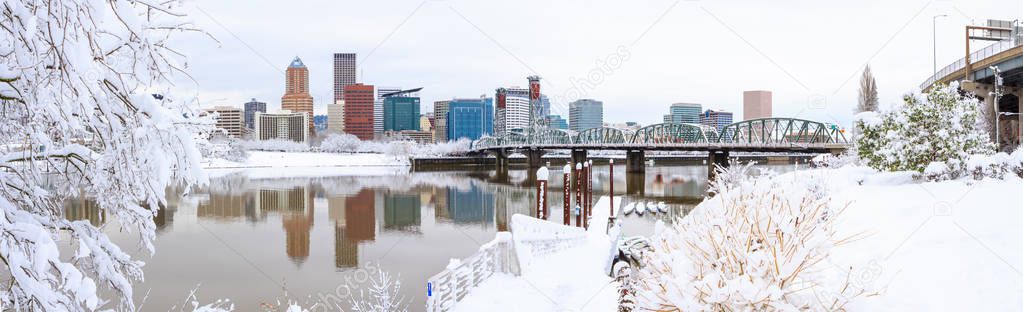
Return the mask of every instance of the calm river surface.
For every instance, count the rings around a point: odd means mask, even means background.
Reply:
[[[364,288],[368,274],[379,268],[396,276],[413,312],[422,310],[426,300],[426,279],[442,270],[451,258],[466,258],[491,239],[496,231],[508,230],[508,221],[514,213],[529,214],[536,195],[525,171],[512,170],[506,178],[494,178],[494,171],[412,173],[394,176],[357,176],[302,178],[250,179],[241,173],[212,180],[209,188],[183,197],[175,197],[157,219],[159,229],[153,257],[138,249],[134,236],[121,232],[115,222],[105,228],[115,241],[145,263],[145,281],[135,285],[135,297],[144,310],[163,311],[183,304],[191,289],[197,288],[201,303],[228,297],[239,311],[251,311],[290,300],[309,305],[317,303],[348,308],[348,297]],[[656,220],[669,221],[690,211],[705,196],[707,166],[649,166],[645,175],[626,178],[623,166],[615,166],[615,195],[624,196],[624,201],[665,202],[671,208],[669,213],[626,216],[623,220],[624,235],[651,235]],[[72,204],[67,208],[69,218],[88,219],[100,226],[108,218],[86,204]],[[596,166],[594,187],[595,197],[608,193],[608,166]],[[549,198],[552,206],[562,207],[561,172],[553,170]],[[768,166],[775,171],[794,171],[793,165]],[[560,221],[559,210],[552,213]]]

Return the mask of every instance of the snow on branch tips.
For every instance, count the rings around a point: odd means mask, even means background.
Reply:
[[[869,166],[879,170],[894,171],[913,171],[922,172],[933,162],[946,162],[952,164],[964,164],[973,154],[990,155],[994,150],[994,145],[989,140],[979,112],[980,103],[973,96],[960,94],[957,83],[950,85],[936,87],[921,100],[920,95],[912,94],[905,96],[903,105],[890,112],[882,113],[865,112],[857,115],[855,124],[859,135],[856,142],[857,153]]]
[[[850,277],[852,269],[833,266],[829,260],[833,251],[854,238],[840,237],[835,230],[835,221],[847,206],[833,204],[823,179],[810,173],[782,179],[768,172],[749,177],[749,167],[734,165],[717,175],[731,180],[715,185],[717,195],[703,202],[689,215],[679,220],[652,240],[653,251],[643,258],[643,265],[637,273],[635,289],[637,310],[650,311],[836,311],[874,292],[856,285]]]
[[[196,142],[209,125],[198,120],[196,100],[170,92],[174,74],[185,74],[185,59],[169,44],[176,33],[201,33],[186,19],[181,1],[146,2],[142,1],[57,0],[49,1],[10,0],[0,3],[0,156],[0,251],[8,279],[0,292],[0,306],[21,310],[54,310],[77,311],[103,308],[134,309],[132,283],[142,279],[142,261],[134,260],[100,230],[87,222],[67,220],[63,207],[68,200],[88,200],[119,222],[123,230],[138,233],[140,246],[153,253],[154,217],[165,202],[165,191],[170,184],[189,186],[205,183]],[[56,244],[62,239],[69,239],[74,255],[62,255]]]

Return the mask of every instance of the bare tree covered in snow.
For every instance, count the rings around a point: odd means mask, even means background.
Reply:
[[[878,99],[876,83],[868,64],[863,71],[860,81],[859,97],[857,109],[856,113],[860,113],[868,111],[878,111]]]
[[[153,218],[165,202],[165,192],[169,184],[180,183],[187,187],[204,181],[195,140],[206,125],[197,121],[194,100],[177,97],[170,92],[173,76],[184,71],[183,56],[167,43],[174,34],[196,31],[186,19],[180,1],[74,0],[7,0],[0,3],[0,157],[0,255],[5,285],[0,290],[0,302],[5,308],[46,311],[94,310],[112,299],[121,309],[134,310],[132,282],[142,279],[142,262],[132,258],[97,228],[84,221],[69,221],[64,215],[63,204],[68,198],[82,196],[94,198],[98,207],[119,220],[122,230],[138,232],[139,244],[152,253],[155,228]],[[61,254],[57,240],[67,239],[73,254]],[[118,298],[101,298],[100,293],[111,294]]]

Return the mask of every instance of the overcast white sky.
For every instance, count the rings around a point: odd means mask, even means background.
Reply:
[[[189,65],[202,106],[227,105],[240,106],[251,98],[267,102],[269,110],[278,109],[284,89],[284,69],[296,55],[308,66],[317,115],[332,99],[332,52],[358,52],[359,81],[377,86],[422,87],[423,112],[431,111],[433,100],[490,95],[500,86],[526,86],[526,76],[536,74],[543,77],[543,92],[554,98],[552,112],[567,116],[567,99],[590,98],[604,101],[605,121],[659,123],[672,102],[694,102],[735,112],[736,121],[741,119],[742,90],[770,90],[774,92],[774,115],[806,118],[848,125],[855,102],[859,76],[863,66],[869,62],[877,78],[882,105],[892,105],[923,82],[932,71],[932,16],[945,13],[949,17],[937,19],[938,68],[963,56],[963,26],[973,20],[1023,18],[1023,1],[685,1],[663,0],[639,1],[338,1],[220,0],[194,2],[193,19],[220,40],[220,44],[194,35],[177,42],[190,57]],[[600,65],[609,60],[624,59],[620,64]]]

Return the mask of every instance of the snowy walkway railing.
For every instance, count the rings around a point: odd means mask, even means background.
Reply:
[[[444,270],[428,279],[427,284],[427,296],[426,311],[430,312],[437,311],[449,311],[455,303],[465,297],[470,291],[495,273],[509,273],[517,275],[519,271],[510,234],[506,232],[499,232],[492,241],[482,246],[478,252],[461,261],[453,260]]]
[[[500,231],[492,241],[482,246],[478,252],[461,261],[454,260],[441,272],[428,279],[427,284],[428,297],[425,310],[430,312],[451,310],[457,302],[464,298],[471,290],[496,273],[505,273],[517,276],[537,258],[585,243],[585,230],[575,227],[570,227],[517,214],[512,216],[511,233]]]

